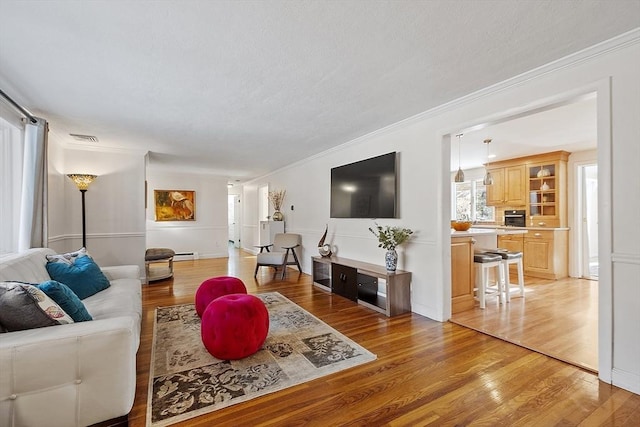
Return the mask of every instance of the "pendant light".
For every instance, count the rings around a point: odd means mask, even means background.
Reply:
[[[486,185],[492,185],[493,183],[493,179],[488,169],[489,161],[489,144],[490,144],[492,140],[490,139],[485,139],[484,142],[486,144],[487,148],[487,163],[485,168],[486,172],[483,180],[483,184]]]
[[[464,182],[465,176],[464,178],[464,173],[461,168],[460,157],[461,159],[461,138],[464,134],[459,134],[455,136],[458,137],[459,153],[459,168],[455,176],[454,181],[454,182],[459,183]]]

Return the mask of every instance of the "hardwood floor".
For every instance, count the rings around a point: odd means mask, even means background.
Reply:
[[[175,262],[175,278],[144,286],[142,335],[138,358],[137,391],[134,406],[129,416],[129,426],[145,426],[154,307],[191,302],[198,285],[206,278],[222,275],[232,275],[243,279],[250,293],[277,291],[377,355],[376,361],[350,369],[199,417],[177,425],[202,426],[218,425],[241,426],[344,426],[461,426],[465,425],[518,426],[635,426],[640,425],[640,396],[600,382],[593,373],[526,349],[452,323],[440,323],[415,314],[408,314],[389,318],[341,297],[321,291],[312,286],[310,277],[290,269],[285,281],[276,280],[267,268],[261,268],[256,281],[253,277],[256,256],[236,251],[230,258]]]
[[[525,298],[512,298],[509,304],[498,304],[496,296],[489,300],[484,310],[477,307],[453,315],[450,321],[491,335],[596,372],[598,367],[598,281],[568,278],[555,281],[525,277]]]

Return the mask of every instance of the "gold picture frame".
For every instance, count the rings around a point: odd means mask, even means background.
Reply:
[[[154,190],[155,221],[195,221],[195,212],[196,208],[195,199],[195,191],[191,190]]]

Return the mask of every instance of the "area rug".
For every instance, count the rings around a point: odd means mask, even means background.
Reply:
[[[200,333],[200,319],[197,315],[193,304],[157,308],[155,316],[151,370],[147,410],[147,426],[163,426],[182,421],[330,374],[374,360],[376,356],[315,317],[277,292],[256,294],[267,306],[270,322],[269,333],[263,348],[253,355],[238,361],[219,360],[210,355],[202,344]]]

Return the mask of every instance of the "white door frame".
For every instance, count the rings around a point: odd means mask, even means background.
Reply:
[[[487,125],[503,122],[557,105],[565,104],[581,97],[595,92],[597,97],[597,115],[598,211],[598,234],[599,272],[598,301],[598,371],[599,379],[610,384],[612,380],[613,358],[613,315],[612,238],[612,193],[611,88],[611,78],[607,77],[581,87],[532,103],[519,110],[512,110],[496,114],[491,121],[478,119],[448,129],[441,133],[441,176],[442,184],[439,188],[438,198],[441,202],[439,217],[440,234],[439,245],[443,253],[441,270],[442,274],[441,311],[445,320],[451,318],[451,259],[450,244],[451,240],[449,223],[451,201],[450,180],[451,135],[472,128],[481,128]]]

